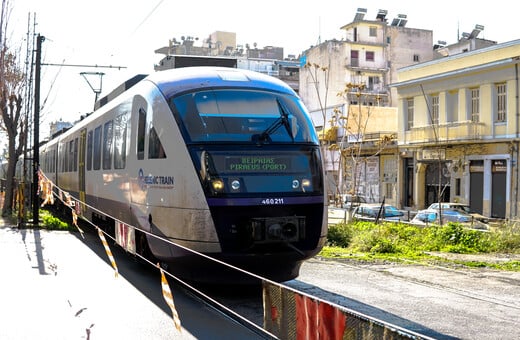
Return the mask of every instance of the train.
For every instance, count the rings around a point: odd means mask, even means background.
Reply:
[[[152,257],[167,265],[179,276],[196,281],[213,280],[224,272],[188,249],[273,281],[285,281],[298,277],[301,263],[317,254],[326,242],[327,212],[323,161],[318,137],[307,110],[296,92],[279,79],[253,71],[221,67],[200,66],[167,70],[135,77],[98,101],[95,110],[72,127],[40,146],[39,167],[54,184],[82,202],[84,218],[113,229],[116,221],[135,227],[135,233],[131,234],[138,254]]]

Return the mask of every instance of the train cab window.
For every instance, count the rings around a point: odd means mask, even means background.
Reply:
[[[182,131],[185,138],[191,142],[247,142],[251,143],[266,142],[294,143],[299,142],[317,142],[317,135],[309,127],[313,126],[301,102],[297,97],[262,91],[233,89],[229,90],[209,90],[184,94],[172,99],[174,110],[182,122],[183,127]]]
[[[137,140],[137,158],[140,160],[144,159],[145,137],[146,116],[146,112],[143,108],[139,109],[138,123]]]
[[[165,153],[161,142],[154,127],[151,127],[149,133],[149,140],[148,157],[149,159],[153,159],[166,158],[166,154]]]
[[[88,132],[87,139],[87,152],[86,156],[87,158],[86,160],[87,170],[91,170],[92,168],[92,164],[93,144],[93,132],[92,130]]]
[[[126,144],[127,130],[128,114],[122,114],[116,117],[114,127],[114,169],[124,169],[126,161]]]
[[[100,169],[101,161],[101,126],[99,126],[95,129],[94,134],[94,145],[93,164],[93,168],[94,170],[98,170]]]
[[[111,169],[112,154],[113,132],[113,121],[111,120],[107,122],[106,122],[104,126],[103,141],[103,169]]]

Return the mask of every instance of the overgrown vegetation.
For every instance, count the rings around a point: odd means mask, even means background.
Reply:
[[[52,215],[50,211],[40,209],[40,218],[42,222],[42,228],[43,228],[51,230],[59,230],[72,231],[77,230],[69,224],[63,221],[59,218]]]
[[[450,223],[444,226],[435,226],[421,227],[404,224],[389,223],[377,224],[369,222],[358,221],[346,224],[337,224],[329,227],[327,245],[319,255],[326,257],[336,257],[367,260],[373,259],[397,261],[403,261],[412,260],[417,261],[440,260],[430,255],[434,252],[465,254],[498,253],[511,253],[520,254],[520,227],[513,225],[502,227],[490,232],[484,232],[466,228],[456,223]],[[474,267],[490,267],[520,271],[520,261],[510,261],[504,264],[452,261],[452,262]]]

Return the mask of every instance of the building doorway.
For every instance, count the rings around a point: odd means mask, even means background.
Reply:
[[[491,213],[491,217],[496,218],[505,218],[506,208],[506,184],[507,164],[506,160],[492,160],[492,190]]]
[[[403,166],[404,170],[403,188],[402,207],[413,207],[414,205],[413,195],[414,185],[414,165],[413,158],[404,158],[404,162]]]
[[[425,207],[427,207],[433,203],[440,202],[450,202],[450,180],[451,176],[447,166],[447,162],[432,162],[427,164],[426,173],[425,203]]]
[[[482,214],[483,212],[483,205],[484,183],[484,160],[471,160],[470,163],[470,210]]]

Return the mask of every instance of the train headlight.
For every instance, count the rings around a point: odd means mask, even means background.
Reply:
[[[300,182],[299,181],[295,179],[295,180],[292,181],[292,188],[294,189],[298,189],[300,185]]]
[[[231,181],[231,188],[233,191],[237,191],[240,190],[241,184],[239,180],[237,179],[235,179]]]
[[[302,191],[306,192],[307,191],[311,188],[311,181],[308,179],[302,179],[301,185],[302,187]]]
[[[224,189],[224,182],[220,179],[214,179],[211,181],[211,185],[214,191],[217,192],[222,192]]]

